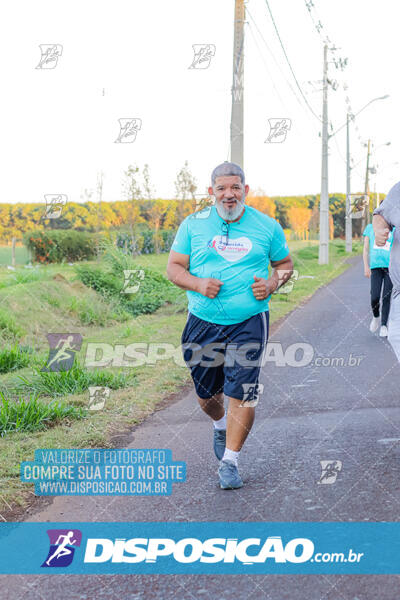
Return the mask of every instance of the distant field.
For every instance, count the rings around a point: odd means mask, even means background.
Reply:
[[[10,246],[0,246],[0,265],[5,265],[3,266],[11,265],[12,248],[10,244]],[[16,265],[24,265],[29,261],[29,257],[27,249],[23,246],[24,247],[16,247]]]
[[[156,255],[155,254],[138,256],[135,260],[145,267],[153,268],[159,272],[165,274],[165,269],[167,253]],[[12,251],[11,246],[0,246],[0,266],[7,266],[11,265],[11,255]],[[27,249],[24,247],[16,247],[16,266],[23,266],[29,262],[29,255]],[[290,241],[289,244],[291,251],[293,251],[308,245],[318,245],[318,240],[306,241]]]

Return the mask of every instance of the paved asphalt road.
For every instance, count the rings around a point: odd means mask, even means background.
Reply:
[[[27,519],[33,521],[376,521],[398,521],[400,493],[399,469],[400,449],[399,366],[387,341],[370,333],[369,282],[362,276],[361,260],[356,258],[352,267],[296,310],[273,331],[270,340],[281,342],[283,349],[296,342],[311,344],[314,350],[313,364],[301,368],[267,363],[262,374],[264,392],[257,410],[256,423],[241,455],[240,466],[245,485],[241,490],[225,492],[217,486],[217,464],[211,449],[211,426],[197,406],[193,392],[167,408],[157,412],[133,432],[129,446],[135,448],[172,448],[174,459],[187,461],[187,483],[175,485],[172,497],[60,498]],[[0,577],[0,598],[9,600],[96,599],[135,600],[139,599],[180,600],[206,599],[221,600],[241,599],[294,600],[395,600],[400,597],[400,576],[312,575],[238,575],[90,576],[42,575]],[[342,469],[333,485],[318,485],[321,459],[342,461]],[[357,366],[349,366],[349,356],[361,358]],[[323,357],[325,366],[316,366],[314,360]]]

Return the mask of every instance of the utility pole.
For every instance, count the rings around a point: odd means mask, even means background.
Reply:
[[[350,180],[351,176],[350,155],[349,125],[349,115],[347,112],[346,131],[346,205],[345,228],[345,238],[346,242],[345,247],[346,252],[352,252],[352,227],[351,206],[351,202],[350,198],[351,188]]]
[[[319,264],[329,264],[329,206],[328,183],[328,107],[327,102],[328,92],[327,69],[327,45],[324,45],[324,52],[323,79],[323,103],[322,126],[322,158],[321,181],[320,210],[319,245]]]
[[[364,194],[367,195],[369,194],[369,170],[370,148],[370,144],[371,140],[369,138],[368,142],[367,159],[366,169],[365,182]],[[363,231],[367,223],[369,223],[370,211],[370,206],[369,199],[368,197],[368,202],[366,208],[366,212],[363,217],[362,220],[362,231]]]
[[[237,164],[243,168],[243,99],[244,53],[244,35],[245,7],[244,0],[235,0],[234,42],[233,55],[233,73],[232,96],[232,107],[230,132],[231,144],[231,161]]]

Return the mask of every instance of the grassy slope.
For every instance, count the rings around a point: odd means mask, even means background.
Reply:
[[[99,341],[113,343],[149,342],[154,343],[168,342],[178,346],[186,318],[186,306],[184,302],[174,305],[166,305],[151,315],[143,315],[124,323],[118,323],[110,319],[106,327],[82,325],[79,315],[67,307],[78,299],[94,305],[100,302],[95,293],[74,280],[73,267],[55,266],[40,268],[40,281],[3,287],[10,274],[0,275],[0,310],[7,305],[16,322],[26,332],[23,341],[37,347],[36,360],[45,359],[47,352],[47,343],[45,335],[49,330],[55,332],[80,332],[85,340],[80,353],[81,362],[85,353],[87,341]],[[15,433],[0,440],[0,513],[7,508],[7,502],[26,504],[32,486],[19,482],[19,465],[22,460],[33,460],[34,450],[38,448],[69,447],[107,447],[113,445],[113,438],[140,421],[151,412],[160,400],[190,382],[189,371],[184,367],[177,365],[170,359],[157,362],[155,366],[148,365],[136,368],[137,378],[134,387],[113,391],[103,411],[90,413],[88,418],[81,421],[66,422],[45,431],[32,434]],[[287,298],[280,295],[274,296],[271,302],[271,323],[286,314],[318,288],[347,268],[343,242],[331,244],[331,264],[327,266],[318,266],[316,245],[296,242],[290,245],[299,275],[313,275],[314,279],[301,279],[295,285],[293,291]],[[167,255],[138,257],[139,263],[165,274]],[[11,391],[21,374],[28,375],[32,369],[26,368],[17,372],[0,376],[0,386]],[[88,393],[64,398],[72,405],[87,406],[88,397]]]

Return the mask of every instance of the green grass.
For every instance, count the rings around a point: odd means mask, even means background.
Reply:
[[[0,436],[3,437],[14,432],[33,432],[42,430],[64,419],[80,419],[84,417],[86,413],[83,409],[69,406],[61,402],[56,402],[46,403],[38,399],[37,395],[30,396],[28,400],[22,399],[15,400],[8,398],[0,391]]]
[[[28,393],[53,397],[78,394],[88,390],[89,386],[106,386],[112,389],[117,389],[134,385],[136,375],[132,373],[127,374],[122,372],[114,373],[102,370],[90,371],[83,369],[76,360],[71,369],[67,371],[53,372],[46,372],[39,369],[34,369],[34,375],[30,377],[19,375],[20,384],[16,386],[17,392]]]
[[[19,339],[23,335],[24,331],[16,322],[15,317],[7,310],[3,308],[0,308],[0,338],[8,342],[13,342]]]
[[[123,312],[135,316],[152,313],[167,302],[181,303],[183,310],[185,303],[185,295],[181,290],[168,281],[168,279],[157,271],[140,265],[135,259],[109,244],[104,252],[102,264],[94,266],[88,264],[76,267],[76,272],[82,283],[98,292],[106,301],[110,301]],[[125,273],[131,271],[136,272],[136,278],[128,285],[137,287],[135,291],[131,293],[125,292]],[[167,255],[163,255],[165,265]]]
[[[96,325],[104,327],[112,321],[126,321],[130,315],[117,304],[114,308],[112,303],[108,303],[100,297],[90,300],[83,298],[71,297],[69,300],[69,311],[73,314],[77,316],[82,325]],[[55,299],[48,299],[54,304]]]
[[[20,369],[24,367],[28,366],[31,360],[31,352],[26,349],[23,349],[15,345],[10,348],[4,348],[0,349],[0,373],[6,373]]]
[[[48,274],[45,271],[37,269],[17,269],[14,271],[9,273],[8,276],[0,280],[0,287],[7,287],[15,285],[28,283],[36,281],[40,281],[48,278]]]

